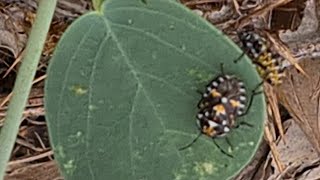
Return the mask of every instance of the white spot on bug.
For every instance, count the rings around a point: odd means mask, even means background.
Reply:
[[[258,53],[255,51],[252,53],[254,58],[258,58],[259,57],[259,53]]]
[[[208,95],[209,94],[205,93],[204,92],[203,97],[208,97]]]
[[[255,50],[257,49],[251,49],[251,50],[253,54],[257,54],[259,53]]]
[[[231,79],[231,76],[227,75],[225,75],[226,79]]]
[[[200,121],[198,120],[197,119],[196,123],[198,127],[201,127]],[[202,115],[201,113],[202,117],[204,116]],[[199,118],[199,113],[198,116]]]
[[[239,104],[239,108],[241,108],[241,109],[245,107],[245,105],[243,104]]]
[[[238,115],[242,115],[244,113],[240,110],[238,110],[237,113]]]
[[[260,40],[260,36],[259,35],[254,33],[253,35],[252,33],[253,38],[256,40]]]
[[[247,91],[243,88],[241,88],[240,87],[239,92],[244,93]]]
[[[227,127],[224,127],[224,132],[229,132],[231,130]]]
[[[252,35],[247,33],[244,34],[246,40],[250,40],[252,37]]]
[[[238,82],[238,85],[241,87],[245,86],[244,85],[244,83],[242,82]]]
[[[219,84],[215,81],[213,81],[212,84],[213,87],[217,87],[218,85]]]
[[[217,79],[221,82],[224,82],[224,78],[220,77]]]
[[[202,119],[203,118],[203,114],[202,113],[198,113],[197,116],[198,119]]]
[[[210,127],[217,127],[218,125],[216,122],[212,121],[208,121]]]
[[[213,89],[210,87],[211,86],[207,87],[207,91],[209,91],[209,92]]]
[[[245,96],[240,96],[239,98],[241,102],[242,100],[242,102],[246,100],[246,97]]]
[[[228,98],[224,97],[222,97],[221,100],[222,103],[225,104],[228,102]]]
[[[224,119],[222,122],[222,125],[226,125],[227,123],[226,119],[225,121]]]
[[[254,45],[250,42],[247,42],[246,45],[248,47],[252,47]]]
[[[208,117],[209,116],[209,112],[205,112],[205,116]]]

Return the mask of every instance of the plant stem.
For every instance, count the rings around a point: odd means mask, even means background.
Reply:
[[[32,29],[30,35],[25,51],[24,57],[21,65],[19,69],[13,90],[13,95],[10,102],[4,124],[0,132],[0,179],[4,178],[6,167],[10,157],[18,132],[23,112],[32,86],[32,82],[36,72],[37,66],[39,62],[41,54],[51,22],[54,12],[56,6],[57,0],[40,0],[35,21]]]
[[[98,11],[99,10],[101,5],[104,0],[92,0],[93,8]]]

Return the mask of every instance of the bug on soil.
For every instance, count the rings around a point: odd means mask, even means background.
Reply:
[[[283,67],[281,67],[282,63],[283,63],[284,59],[281,55],[273,51],[271,47],[271,43],[262,36],[257,32],[250,28],[244,28],[238,32],[238,36],[241,42],[244,51],[251,59],[261,77],[265,80],[272,85],[278,85],[282,83],[282,79],[284,76]],[[240,59],[238,59],[234,62],[236,62]]]

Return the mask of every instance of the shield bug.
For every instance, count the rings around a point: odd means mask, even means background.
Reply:
[[[282,79],[284,76],[283,67],[281,67],[284,59],[281,55],[277,53],[272,50],[271,43],[262,36],[257,32],[256,32],[251,28],[245,28],[238,32],[238,36],[241,42],[244,51],[251,59],[261,77],[269,83],[273,85],[278,85],[282,83]]]
[[[214,138],[224,136],[232,130],[230,129],[237,127],[235,122],[237,117],[245,115],[248,111],[252,103],[253,96],[259,94],[253,91],[249,103],[247,103],[247,94],[245,86],[243,82],[238,78],[233,75],[228,75],[223,72],[223,63],[221,66],[221,71],[222,73],[212,80],[206,87],[206,89],[201,98],[198,104],[199,111],[196,117],[197,119],[197,125],[200,132],[198,136],[190,143],[179,150],[185,149],[191,146],[196,142],[199,137],[203,134],[213,139],[213,141],[215,144],[222,152],[230,157],[233,157],[224,151],[214,140]],[[226,137],[227,142],[231,147],[231,145]],[[252,126],[247,123],[243,123],[250,126]]]

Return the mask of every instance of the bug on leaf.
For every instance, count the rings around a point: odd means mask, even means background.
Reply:
[[[228,75],[223,72],[223,64],[221,64],[221,71],[222,73],[212,80],[206,87],[206,89],[201,98],[198,104],[199,111],[197,115],[197,126],[200,132],[198,136],[190,143],[179,150],[185,149],[193,145],[202,134],[203,134],[213,139],[213,141],[218,148],[225,154],[231,157],[233,157],[224,151],[214,140],[214,138],[219,137],[223,137],[232,130],[230,129],[237,127],[235,122],[237,117],[245,115],[248,111],[252,103],[253,96],[259,93],[253,92],[252,94],[249,103],[247,103],[247,94],[246,89],[243,82],[238,78],[232,75]],[[253,126],[248,123],[243,123],[249,126]],[[231,145],[228,139],[226,138],[228,144]]]

